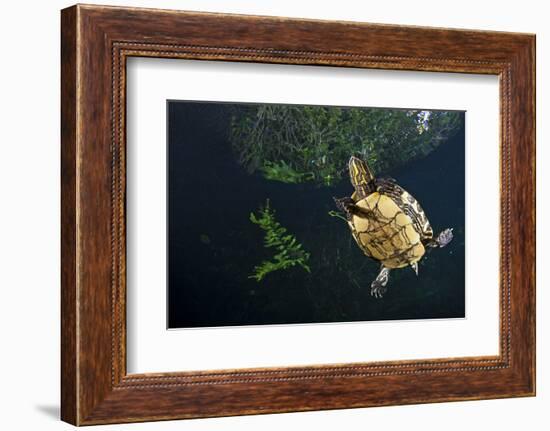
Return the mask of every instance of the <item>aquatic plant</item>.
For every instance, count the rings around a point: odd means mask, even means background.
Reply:
[[[342,213],[337,211],[332,210],[327,212],[329,216],[338,218],[346,222],[348,222],[348,220]]]
[[[314,175],[311,173],[300,173],[295,170],[283,160],[277,162],[265,161],[263,166],[261,168],[265,178],[270,180],[274,180],[286,183],[301,183],[306,181]]]
[[[367,161],[376,172],[385,172],[410,161],[427,155],[456,132],[461,124],[463,117],[460,112],[366,108],[348,108],[313,106],[273,105],[241,105],[232,108],[230,138],[240,163],[251,173],[260,171],[266,179],[291,183],[315,182],[319,185],[330,186],[345,178],[347,162],[351,155],[356,155]]]
[[[308,272],[310,272],[310,268],[307,263],[309,259],[310,254],[304,250],[294,235],[287,233],[287,229],[280,224],[275,218],[275,211],[270,208],[269,198],[264,207],[260,207],[258,214],[250,213],[250,221],[258,226],[265,231],[264,243],[264,247],[268,248],[272,248],[276,251],[271,260],[263,262],[254,268],[254,274],[248,276],[259,282],[268,274],[274,271],[287,269],[298,265]]]

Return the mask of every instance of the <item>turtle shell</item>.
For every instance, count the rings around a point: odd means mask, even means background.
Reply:
[[[433,237],[433,231],[423,211],[417,201],[407,192],[393,183],[395,193],[386,193],[378,190],[361,199],[357,200],[356,192],[351,196],[359,210],[352,214],[348,222],[355,240],[366,255],[380,261],[386,268],[402,268],[420,260],[426,251],[422,241]]]

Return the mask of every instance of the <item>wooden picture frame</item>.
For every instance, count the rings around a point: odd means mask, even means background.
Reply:
[[[390,405],[525,396],[535,395],[535,35],[415,27],[111,7],[78,5],[63,10],[61,34],[62,69],[62,234],[61,417],[66,422],[81,425]],[[278,368],[144,374],[126,374],[125,269],[125,151],[125,64],[130,56],[316,65],[401,70],[455,72],[499,75],[500,81],[501,216],[500,222],[500,355],[492,356]]]

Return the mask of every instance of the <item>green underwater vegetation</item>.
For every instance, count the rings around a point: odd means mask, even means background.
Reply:
[[[250,213],[250,221],[258,226],[265,232],[264,243],[264,248],[275,248],[275,253],[271,260],[264,261],[259,265],[254,267],[254,273],[248,277],[253,278],[258,282],[262,281],[266,275],[274,271],[283,270],[296,266],[302,267],[305,271],[310,272],[310,268],[308,265],[310,254],[304,250],[294,235],[287,233],[287,229],[280,224],[275,218],[275,211],[270,208],[270,203],[268,198],[265,205],[259,209],[258,214]]]
[[[347,224],[348,220],[347,219],[341,212],[332,210],[327,212],[329,216],[338,218],[346,222]]]
[[[250,173],[261,172],[266,179],[293,184],[311,182],[321,186],[332,186],[347,176],[347,161],[352,154],[367,161],[375,172],[386,172],[411,161],[424,157],[456,133],[461,123],[461,113],[452,111],[438,111],[368,108],[349,108],[314,106],[264,105],[237,105],[231,108],[230,140],[240,163]]]
[[[311,178],[314,178],[314,174],[309,172],[307,173],[300,173],[293,169],[291,165],[287,164],[283,159],[277,162],[265,161],[262,167],[260,168],[265,178],[269,180],[274,180],[286,183],[293,184],[301,183],[307,181]]]

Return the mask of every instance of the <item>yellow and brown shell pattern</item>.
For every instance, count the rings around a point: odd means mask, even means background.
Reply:
[[[351,197],[357,209],[351,216],[348,221],[352,234],[358,245],[366,255],[380,261],[386,268],[401,268],[419,261],[425,253],[424,243],[433,238],[433,231],[425,214],[416,199],[392,180],[376,180],[376,190],[360,200],[355,192]]]

